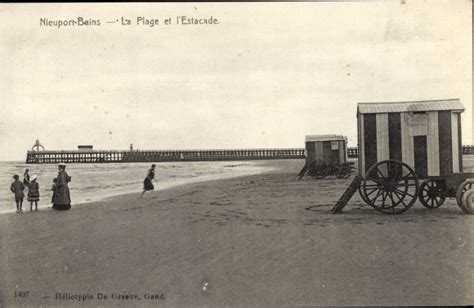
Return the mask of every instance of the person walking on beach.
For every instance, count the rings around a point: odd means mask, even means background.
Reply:
[[[15,194],[15,200],[17,209],[16,213],[22,212],[22,205],[24,197],[24,191],[25,187],[23,183],[19,181],[19,176],[14,174],[13,179],[14,177],[14,182],[12,183],[10,188],[11,192]]]
[[[25,171],[23,177],[24,177],[23,179],[23,183],[26,187],[28,186],[30,182],[29,169],[25,169]]]
[[[152,163],[151,168],[152,169],[149,169],[147,176],[144,181],[144,189],[142,193],[141,194],[141,198],[143,198],[143,196],[146,191],[150,191],[154,190],[154,186],[152,182],[153,179],[156,183],[155,174],[155,169],[156,165]]]
[[[37,176],[33,175],[28,185],[28,189],[27,198],[30,203],[30,212],[32,211],[33,203],[35,203],[35,211],[39,210],[38,209],[38,203],[40,195],[39,192],[39,184],[37,181]]]
[[[54,187],[53,209],[60,210],[69,210],[71,207],[70,191],[69,190],[68,184],[71,180],[71,178],[65,171],[66,167],[65,163],[60,163],[58,166],[58,173],[56,185]]]

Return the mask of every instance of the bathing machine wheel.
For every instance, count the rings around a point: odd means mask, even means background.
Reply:
[[[438,180],[430,179],[423,181],[420,187],[419,192],[419,199],[422,205],[427,208],[432,209],[440,207],[444,203],[445,199],[445,192],[446,188],[442,186],[442,182]]]
[[[474,178],[470,178],[465,180],[457,187],[456,194],[456,200],[458,205],[465,213],[470,214],[474,214],[474,207],[472,206],[473,202],[472,202],[474,195],[472,194],[472,190],[474,190]]]
[[[326,177],[329,173],[329,167],[324,161],[320,160],[316,160],[312,162],[311,162],[308,168],[308,174],[312,177],[318,179],[322,179]]]
[[[347,164],[336,165],[336,178],[341,179],[346,179],[350,177],[351,175],[351,168],[350,164],[347,163]]]
[[[370,203],[368,199],[366,197],[363,189],[363,185],[362,184],[358,187],[358,191],[360,196],[365,203],[368,204]]]
[[[368,170],[363,180],[360,191],[363,200],[368,204],[381,212],[389,214],[399,214],[409,209],[416,201],[418,194],[418,179],[414,170],[409,166],[401,161],[393,160],[386,160],[377,163]]]

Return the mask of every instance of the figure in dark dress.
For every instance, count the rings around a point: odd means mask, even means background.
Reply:
[[[69,210],[71,207],[70,191],[69,190],[68,184],[71,180],[71,177],[65,172],[66,166],[63,162],[58,165],[58,171],[57,181],[54,187],[53,209],[60,210]]]
[[[152,182],[154,180],[156,183],[155,174],[155,169],[156,165],[152,163],[151,168],[152,169],[149,169],[147,176],[144,181],[144,188],[142,193],[141,194],[141,198],[143,198],[143,196],[146,191],[150,191],[154,190],[154,186]]]
[[[23,185],[24,183],[25,187],[29,187],[28,186],[30,182],[30,180],[29,169],[25,169],[24,175],[22,176],[24,176],[23,181]]]

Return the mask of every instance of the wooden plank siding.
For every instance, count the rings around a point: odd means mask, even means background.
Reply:
[[[323,143],[321,142],[314,142],[315,150],[315,156],[314,160],[323,160],[324,151],[323,150]]]
[[[376,114],[376,135],[377,157],[377,161],[381,161],[390,159],[389,146],[389,134],[388,113],[382,113],[380,114]]]
[[[364,114],[364,139],[365,167],[364,174],[370,167],[377,163],[377,133],[376,118],[376,114]]]
[[[406,113],[402,113],[401,116],[401,131],[402,157],[402,161],[409,165],[409,166],[413,167],[415,162],[414,157],[414,143],[413,136],[411,136],[408,116],[410,116]]]
[[[331,149],[331,141],[325,141],[323,142],[319,142],[317,143],[322,143],[323,153],[323,161],[327,163],[331,163],[334,162],[334,158],[333,153]]]
[[[428,161],[427,140],[427,136],[423,136],[419,135],[420,136],[414,136],[414,148],[415,152],[414,159],[414,169],[418,177],[425,178],[428,174]]]
[[[312,142],[307,142],[305,143],[306,153],[306,163],[308,164],[314,160],[316,156],[316,151],[315,144]]]
[[[389,159],[401,161],[402,159],[402,152],[401,129],[401,120],[400,113],[389,113],[388,116],[389,138]]]
[[[459,173],[460,168],[459,161],[459,144],[458,125],[458,115],[455,113],[451,113],[451,129],[452,151],[452,155],[453,173]]]
[[[365,145],[364,132],[364,115],[359,113],[357,122],[358,126],[358,152],[359,150],[358,157],[358,168],[359,176],[364,176],[365,174],[365,153],[364,149]]]
[[[346,147],[345,142],[341,140],[340,142],[339,140],[339,162],[341,163],[345,163],[347,160],[347,151]]]
[[[451,115],[451,111],[438,111],[439,145],[440,145],[439,150],[440,176],[451,175],[453,171],[453,164],[452,155],[453,154],[452,147],[452,136],[451,121],[452,117]]]
[[[428,166],[428,176],[440,176],[439,147],[439,131],[438,116],[438,112],[436,111],[434,112],[428,112],[428,133],[427,140],[428,162],[427,160]]]
[[[433,176],[446,176],[463,172],[463,154],[474,154],[474,151],[470,152],[468,146],[462,146],[461,120],[461,114],[466,110],[458,98],[452,99],[390,102],[372,102],[358,103],[357,110],[357,121],[359,161],[359,174],[364,176],[366,172],[374,163],[389,159],[398,160],[403,162],[415,169],[420,177]]]
[[[345,140],[321,140],[319,141],[306,141],[305,146],[307,154],[306,157],[306,163],[309,164],[316,160],[321,160],[329,164],[336,164],[343,163],[347,161],[347,155],[346,151],[347,147]],[[332,149],[332,144],[337,142],[337,149]]]

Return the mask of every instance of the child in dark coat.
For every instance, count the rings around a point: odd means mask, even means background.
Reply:
[[[14,177],[14,182],[12,183],[10,188],[11,192],[15,194],[15,200],[17,209],[17,213],[23,211],[22,209],[22,205],[24,197],[24,191],[25,187],[23,183],[19,181],[19,176],[14,174],[13,179]]]

